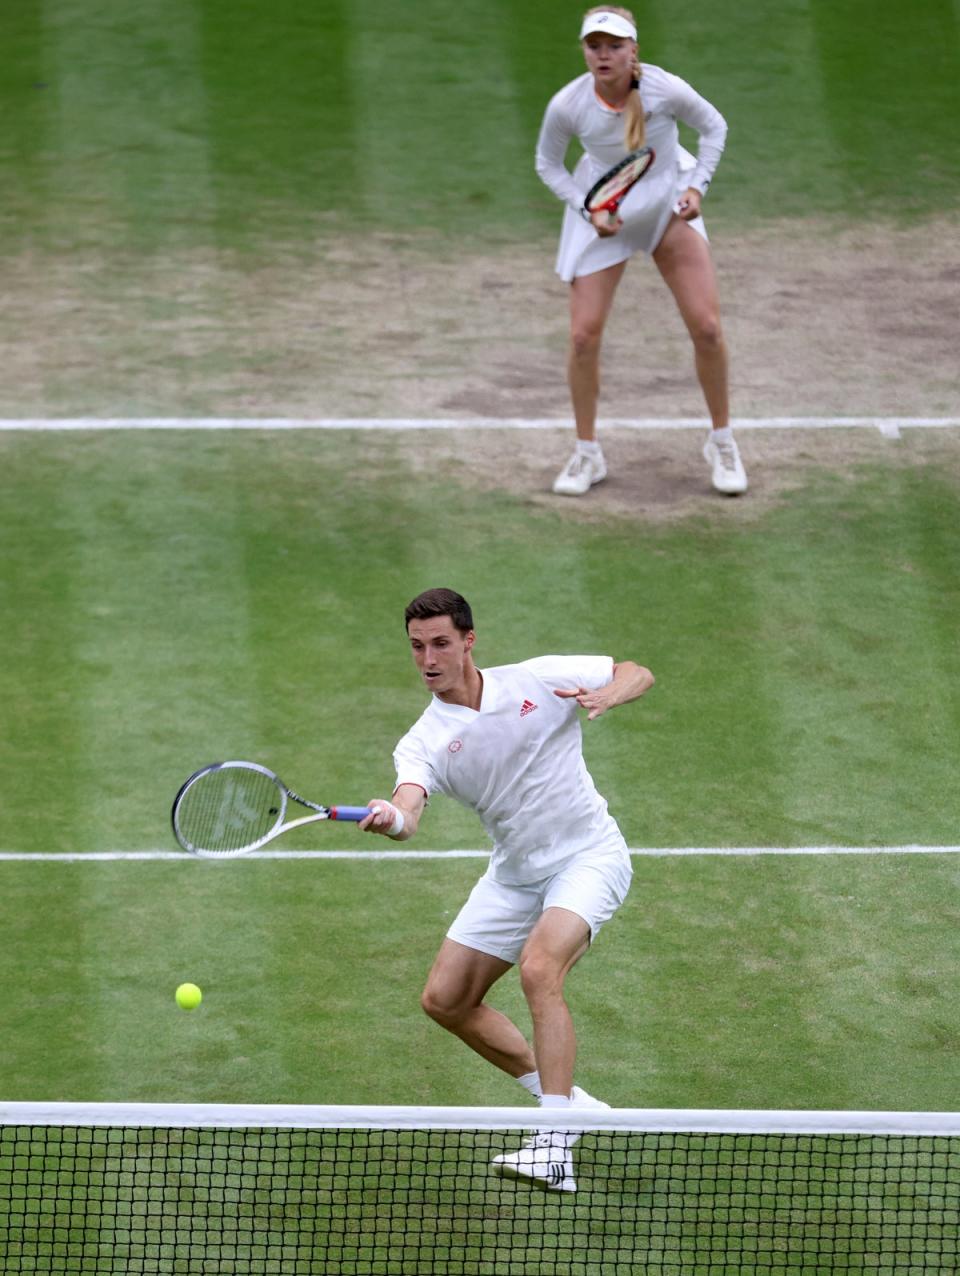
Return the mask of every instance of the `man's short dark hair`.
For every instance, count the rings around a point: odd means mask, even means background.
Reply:
[[[422,620],[436,617],[449,616],[454,627],[463,634],[474,629],[471,606],[458,592],[445,588],[434,588],[425,591],[413,599],[408,605],[405,611],[405,625],[408,630],[410,622],[415,619]]]

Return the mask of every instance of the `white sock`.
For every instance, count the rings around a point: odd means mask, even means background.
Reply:
[[[728,426],[720,429],[713,429],[710,436],[714,441],[721,444],[726,443],[731,443],[733,439],[732,427]]]
[[[536,1070],[521,1076],[516,1079],[531,1095],[539,1100],[542,1095],[542,1089],[539,1074]]]
[[[571,1106],[571,1098],[565,1095],[551,1094],[543,1094],[540,1098],[540,1103],[542,1107],[559,1108]]]
[[[581,454],[596,458],[601,455],[601,448],[598,440],[586,440],[578,439],[576,447],[578,452]]]

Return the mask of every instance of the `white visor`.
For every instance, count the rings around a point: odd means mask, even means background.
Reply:
[[[580,34],[581,41],[590,33],[606,33],[611,35],[636,41],[637,37],[636,29],[625,17],[612,12],[603,11],[590,14],[584,19]]]

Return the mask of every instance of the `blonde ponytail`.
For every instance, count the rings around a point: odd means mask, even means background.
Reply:
[[[643,147],[645,140],[645,113],[639,90],[640,74],[639,64],[637,64],[632,88],[627,100],[624,110],[625,136],[625,145],[630,152]]]

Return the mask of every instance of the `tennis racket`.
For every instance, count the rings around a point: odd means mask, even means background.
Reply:
[[[620,205],[627,194],[649,169],[655,160],[655,151],[648,147],[643,147],[629,154],[599,179],[587,193],[584,200],[584,209],[590,214],[606,210],[611,222],[616,221]]]
[[[173,835],[184,849],[201,856],[216,857],[239,855],[256,849],[291,829],[324,819],[360,821],[370,814],[370,808],[349,806],[325,807],[299,796],[287,787],[274,772],[256,762],[228,761],[208,765],[191,775],[177,793],[172,810]],[[311,810],[312,814],[285,822],[288,800]]]

